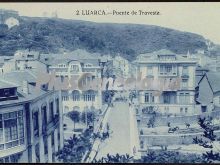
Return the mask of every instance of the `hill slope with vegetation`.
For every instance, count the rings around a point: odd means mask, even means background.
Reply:
[[[162,49],[168,49],[176,53],[187,53],[187,51],[194,52],[198,49],[207,50],[206,39],[199,35],[156,26],[147,25],[127,24],[94,23],[93,22],[79,21],[60,19],[39,18],[25,17],[21,17],[20,25],[12,28],[8,29],[6,25],[0,25],[0,55],[13,55],[16,50],[21,49],[26,49],[35,50],[46,53],[49,52],[53,53],[65,50],[72,51],[78,49],[84,49],[90,52],[95,52],[103,54],[109,54],[113,55],[120,54],[127,59],[132,60],[139,54],[155,51]]]

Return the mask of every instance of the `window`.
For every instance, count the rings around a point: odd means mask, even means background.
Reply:
[[[172,60],[176,60],[176,56],[174,55],[158,55],[159,60],[166,61]]]
[[[12,112],[8,115],[9,114],[4,114],[4,118],[5,134],[5,138],[6,142],[8,142],[14,140],[18,138],[18,127],[17,123],[16,112]]]
[[[62,96],[62,100],[64,101],[68,101],[69,99],[69,97],[67,96]]]
[[[50,111],[49,116],[49,120],[50,122],[53,121],[54,115],[54,110],[53,101],[51,101],[49,105],[51,105],[49,107]]]
[[[51,135],[51,140],[52,148],[54,145],[54,141],[55,143],[54,136],[54,131]]]
[[[180,93],[179,98],[180,105],[181,104],[189,104],[190,102],[190,97],[189,93]]]
[[[182,75],[188,75],[188,67],[187,66],[183,66],[182,73]]]
[[[11,112],[3,114],[0,114],[0,150],[2,150],[5,148],[9,148],[20,145],[24,143],[24,128],[23,115],[23,111],[21,110],[22,111]]]
[[[46,135],[43,139],[44,143],[44,153],[45,155],[48,154],[48,144]]]
[[[65,68],[67,66],[64,64],[59,64],[58,67],[61,68]]]
[[[38,120],[39,122],[38,117],[38,111],[36,112],[34,112],[33,117],[33,122],[34,132],[36,132],[35,136],[38,136],[39,134],[39,124]]]
[[[40,143],[36,144],[35,149],[36,159],[36,163],[40,163],[40,155],[39,144]]]
[[[154,67],[150,66],[148,67],[147,68],[147,76],[149,76],[153,75],[153,68]]]
[[[60,138],[61,140],[60,134],[60,130],[58,128],[58,150],[60,150]]]
[[[183,108],[181,106],[180,111],[180,113],[183,113]]]
[[[164,95],[164,103],[167,104],[171,103],[171,97],[170,99],[171,96],[167,94],[168,95]]]
[[[43,106],[41,110],[42,118],[42,130],[44,134],[46,132],[47,118],[47,110],[46,106]]]
[[[8,89],[4,89],[4,92],[6,97],[10,95],[10,90]]]
[[[219,105],[220,103],[220,95],[219,97]]]
[[[84,101],[95,101],[95,95],[94,91],[88,91],[84,93],[83,98],[84,96]]]
[[[143,149],[144,147],[144,142],[142,141],[140,141],[140,148]]]
[[[206,112],[207,110],[207,106],[201,106],[201,108],[202,112]]]
[[[57,97],[56,102],[56,112],[59,116],[59,99]]]
[[[73,71],[78,72],[79,70],[79,66],[77,65],[71,65],[71,71]]]
[[[0,114],[0,145],[3,141],[3,125],[2,114]],[[1,146],[0,149],[1,151]]]
[[[188,79],[182,79],[182,88],[187,88],[188,86]]]
[[[73,100],[74,101],[80,101],[80,95],[79,91],[74,91],[72,92]]]
[[[86,64],[85,67],[92,67],[92,65],[90,64]]]
[[[145,103],[154,103],[154,97],[152,93],[145,93]]]
[[[188,108],[185,108],[185,113],[189,112],[188,111]]]
[[[164,64],[159,66],[159,71],[160,75],[177,75],[177,67],[175,65],[171,64]]]

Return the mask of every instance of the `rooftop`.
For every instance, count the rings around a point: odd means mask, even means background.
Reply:
[[[25,81],[23,80],[30,82],[28,83],[36,82],[37,77],[35,72],[32,72],[28,70],[24,70],[22,71],[14,71],[6,73],[2,76],[0,77],[2,77],[6,80],[10,82],[16,83],[19,86],[21,86],[23,81]]]
[[[213,92],[217,92],[220,91],[220,73],[216,72],[207,72],[206,75],[211,87],[213,91]]]
[[[17,87],[18,86],[14,84],[5,80],[1,79],[0,80],[0,89],[7,88]]]
[[[39,88],[35,86],[30,84],[32,82],[36,82],[36,79],[35,74],[29,71],[16,71],[5,74],[5,75],[0,77],[0,88],[6,88],[17,87],[17,89],[18,99],[14,100],[10,100],[2,101],[0,102],[0,106],[3,105],[12,104],[16,104],[21,102],[30,101],[35,99],[43,95],[52,92],[50,91],[46,91]],[[23,90],[23,86],[22,84],[25,79],[28,83],[28,93],[24,93]]]
[[[173,52],[169,50],[163,49],[161,49],[161,50],[149,53],[144,54],[140,54],[136,60],[134,61],[137,63],[168,63],[166,62],[173,63],[195,63],[197,62],[193,60],[185,57],[183,57],[183,55],[176,54]],[[168,56],[168,58],[164,58],[160,59],[160,57],[166,57],[164,56]]]

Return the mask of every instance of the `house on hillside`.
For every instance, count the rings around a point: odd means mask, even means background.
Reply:
[[[17,11],[9,10],[0,9],[0,24],[5,24],[10,28],[12,28],[14,26],[18,26],[19,24],[19,13]]]
[[[216,108],[220,108],[220,73],[216,72],[207,72],[202,78],[199,82],[198,85],[198,95],[196,99],[196,100],[201,106],[201,107],[202,112],[210,111]]]

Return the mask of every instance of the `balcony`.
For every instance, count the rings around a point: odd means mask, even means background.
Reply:
[[[174,77],[178,76],[177,72],[160,72],[159,75],[161,77],[167,77],[165,76],[170,77]]]
[[[183,74],[181,77],[181,78],[186,79],[190,78],[189,77],[189,75],[187,74]]]

